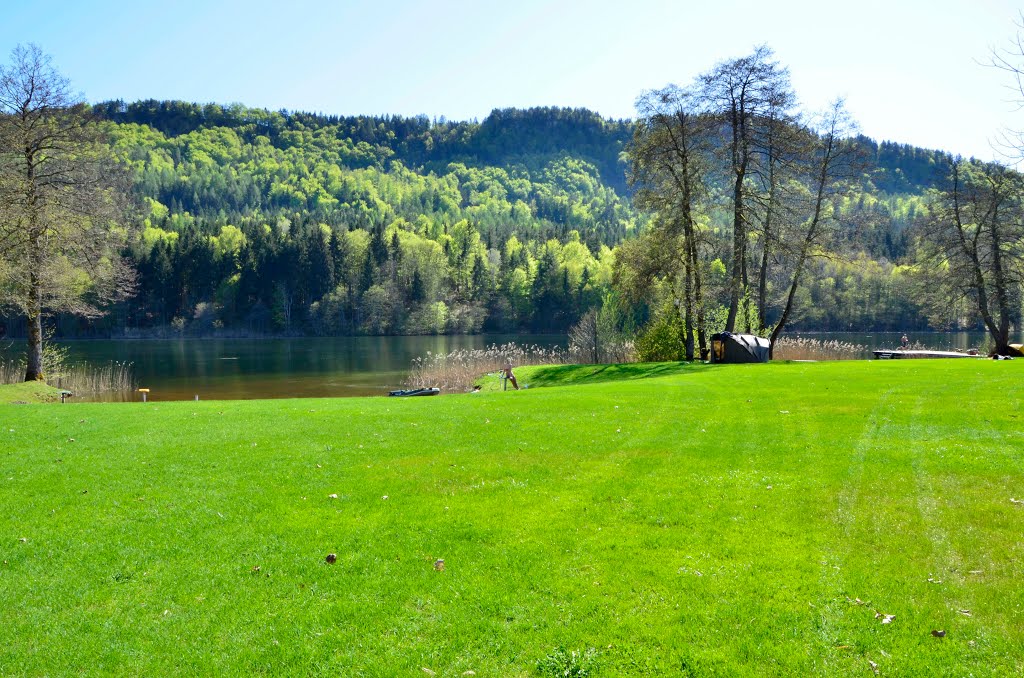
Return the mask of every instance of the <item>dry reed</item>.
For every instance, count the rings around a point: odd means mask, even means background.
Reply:
[[[8,384],[17,383],[24,380],[25,371],[24,364],[13,360],[4,360],[0,362],[0,384]]]
[[[53,385],[77,393],[98,393],[120,391],[132,391],[136,388],[131,362],[112,361],[106,364],[96,365],[86,362],[72,364],[64,368],[53,377],[47,380]]]
[[[47,374],[47,383],[58,388],[65,389],[77,394],[86,394],[134,390],[135,386],[132,363],[113,361],[107,364],[96,365],[86,362],[68,364],[50,365]],[[26,370],[25,361],[5,360],[0,362],[0,384],[9,384],[18,383],[24,380]]]
[[[565,364],[573,361],[571,354],[567,349],[541,347],[536,345],[522,346],[515,343],[492,345],[484,349],[461,349],[446,353],[429,353],[424,357],[415,358],[405,384],[412,388],[436,387],[446,391],[466,391],[471,389],[475,381],[482,375],[499,371],[508,363],[514,367],[522,365]]]
[[[777,340],[773,349],[773,360],[840,360],[863,359],[871,356],[869,346],[834,340],[825,340],[800,337],[782,337]]]

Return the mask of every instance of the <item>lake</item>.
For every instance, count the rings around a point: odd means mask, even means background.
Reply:
[[[872,350],[899,348],[902,332],[786,332],[784,336],[826,340],[835,340],[867,347],[862,356],[866,359],[872,359]],[[937,350],[951,350],[975,348],[985,349],[989,338],[987,333],[974,331],[964,332],[906,332],[911,344],[919,344],[926,349]],[[1011,336],[1011,343],[1024,342],[1024,333],[1019,333],[1015,339]]]
[[[113,361],[132,363],[136,386],[150,389],[149,400],[237,399],[387,395],[388,391],[402,387],[414,358],[461,349],[479,349],[512,341],[549,348],[566,346],[566,335],[476,335],[466,336],[364,337],[333,337],[266,339],[198,339],[64,342],[70,362],[86,361],[94,365],[107,364]],[[87,400],[118,400],[139,399],[138,393],[101,395]]]
[[[136,385],[151,389],[150,400],[233,399],[366,396],[386,395],[388,391],[402,387],[414,358],[461,349],[478,349],[513,341],[522,344],[536,344],[545,348],[566,346],[565,335],[478,335],[474,336],[349,337],[266,339],[198,339],[65,342],[70,362],[86,361],[98,366],[113,361],[132,363]],[[935,349],[962,349],[984,346],[986,334],[978,332],[937,333],[909,333],[910,341]],[[872,349],[898,347],[901,333],[793,333],[789,335],[828,340],[836,340],[867,346],[863,358],[870,358]],[[117,393],[82,399],[119,400],[139,399],[138,393]],[[15,358],[24,346],[9,345],[3,357]]]

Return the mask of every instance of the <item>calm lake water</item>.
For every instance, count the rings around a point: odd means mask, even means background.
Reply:
[[[198,395],[200,399],[239,399],[386,395],[389,390],[401,388],[414,358],[459,349],[479,349],[512,341],[527,345],[535,344],[547,348],[566,345],[565,335],[478,335],[464,336],[296,338],[280,339],[201,339],[65,342],[70,362],[86,361],[97,366],[114,361],[132,363],[136,386],[151,389],[149,400],[191,400]],[[139,399],[138,393],[102,395],[92,400],[118,400]]]
[[[867,347],[862,356],[866,359],[873,358],[872,351],[878,349],[890,349],[899,348],[902,332],[878,332],[870,333],[848,332],[825,332],[819,333],[807,332],[805,333],[792,333],[787,336],[826,340],[835,340]],[[986,332],[951,332],[947,333],[933,332],[908,332],[907,336],[911,343],[932,350],[950,350],[976,348],[983,349],[987,346],[988,336]],[[1011,338],[1011,343],[1024,342],[1024,332],[1015,339]]]
[[[414,358],[459,349],[475,349],[508,342],[566,347],[565,335],[480,335],[476,336],[300,338],[283,339],[197,339],[117,341],[78,341],[65,343],[71,361],[86,361],[98,366],[113,361],[132,363],[136,385],[151,389],[150,400],[229,399],[366,396],[381,395],[402,386]],[[900,333],[795,333],[791,336],[841,341],[865,346],[864,359],[871,358],[871,349],[899,347]],[[933,349],[963,349],[985,346],[985,334],[977,332],[908,334],[911,341]],[[130,400],[140,398],[136,392],[101,395],[94,400]],[[20,356],[23,346],[10,345],[0,358]]]

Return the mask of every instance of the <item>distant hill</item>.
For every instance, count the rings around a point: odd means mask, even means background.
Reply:
[[[112,147],[130,165],[140,208],[141,235],[130,251],[140,272],[139,297],[97,326],[61,318],[60,332],[142,333],[170,328],[183,332],[405,333],[495,330],[563,331],[610,290],[614,247],[645,223],[630,202],[624,155],[632,135],[632,121],[607,119],[587,109],[545,108],[495,110],[481,122],[394,116],[340,116],[171,101],[109,101],[92,106],[109,130]],[[861,195],[842,209],[848,223],[841,246],[846,259],[867,258],[887,269],[908,254],[907,228],[923,206],[922,195],[940,179],[943,153],[860,137],[868,162]],[[845,322],[841,311],[804,322],[821,327],[888,324],[877,316]],[[907,305],[896,320],[904,327],[925,322]]]

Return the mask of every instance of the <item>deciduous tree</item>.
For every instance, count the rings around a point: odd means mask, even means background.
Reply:
[[[81,97],[72,93],[67,79],[59,73],[36,45],[15,47],[8,66],[0,68],[0,302],[24,315],[28,322],[27,381],[43,380],[43,317],[45,313],[66,312],[87,316],[100,315],[105,303],[123,296],[131,287],[133,276],[118,254],[126,232],[118,224],[122,204],[118,173],[101,146],[99,131]]]
[[[794,303],[809,261],[815,254],[824,250],[824,245],[837,212],[836,202],[848,191],[857,172],[857,159],[856,146],[852,142],[854,126],[841,100],[836,100],[817,128],[806,131],[812,141],[807,146],[805,169],[806,175],[806,194],[802,201],[795,194],[786,208],[797,217],[792,230],[788,233],[782,246],[787,255],[789,276],[786,295],[781,314],[770,335],[770,354],[790,318],[794,308]]]
[[[750,174],[762,159],[764,137],[763,126],[781,106],[793,102],[788,71],[777,62],[771,49],[762,44],[749,55],[720,63],[700,79],[700,96],[708,113],[720,121],[725,137],[721,149],[726,158],[724,163],[731,188],[732,244],[728,315],[725,330],[734,331],[741,298],[746,294],[749,280],[746,266],[748,241],[751,225],[751,198],[756,185],[750,181]]]
[[[920,242],[923,275],[927,276],[932,294],[944,294],[953,299],[960,297],[970,301],[992,338],[995,352],[1002,355],[1009,354],[1010,327],[1021,325],[1021,300],[1024,283],[1024,175],[1000,164],[967,161],[957,158],[950,162],[948,184],[944,190],[934,192],[930,212]]]
[[[652,226],[665,232],[660,235],[663,241],[678,241],[674,247],[662,249],[658,254],[663,256],[669,248],[681,253],[679,258],[648,257],[638,268],[657,267],[656,274],[675,280],[680,272],[683,279],[682,306],[686,360],[694,359],[695,338],[701,358],[708,352],[705,331],[702,272],[698,251],[698,217],[707,194],[709,139],[715,118],[701,114],[694,90],[672,86],[646,93],[638,99],[637,108],[640,115],[630,150],[631,166],[630,180],[637,189],[637,205],[659,213]],[[660,260],[668,266],[655,264]]]

